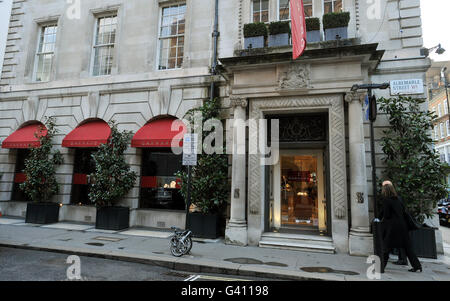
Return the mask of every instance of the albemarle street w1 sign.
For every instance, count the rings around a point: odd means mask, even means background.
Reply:
[[[423,80],[421,79],[407,79],[405,80],[394,80],[390,82],[390,88],[391,94],[392,96],[397,95],[405,95],[422,94],[424,93],[424,89]]]

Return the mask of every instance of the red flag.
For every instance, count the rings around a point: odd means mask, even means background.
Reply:
[[[306,29],[304,9],[303,4],[303,0],[290,0],[291,18],[291,30],[293,49],[293,60],[297,59],[298,57],[302,55],[306,47]]]

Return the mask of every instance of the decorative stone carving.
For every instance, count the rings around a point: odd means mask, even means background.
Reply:
[[[24,102],[23,109],[23,115],[25,119],[25,121],[35,120],[37,119],[37,115],[39,103],[39,97],[35,96],[31,96]]]
[[[362,192],[358,192],[356,193],[357,203],[363,204],[361,203],[364,203],[364,193]]]
[[[248,104],[248,102],[246,98],[238,96],[231,96],[230,99],[230,103],[233,108],[239,106],[246,108]]]
[[[291,64],[286,72],[282,72],[279,77],[279,89],[287,90],[291,90],[310,87],[310,64]]]
[[[322,116],[304,116],[286,117],[278,116],[275,118],[279,119],[279,127],[280,131],[279,136],[279,142],[290,142],[313,141],[322,141],[326,140],[326,133],[325,124],[326,126],[325,116],[321,115]]]
[[[345,97],[345,101],[349,103],[353,102],[354,101],[358,101],[363,105],[364,105],[366,96],[366,92],[351,91],[351,92],[346,93]]]

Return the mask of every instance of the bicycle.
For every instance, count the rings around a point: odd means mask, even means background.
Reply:
[[[185,255],[189,253],[193,245],[191,235],[192,237],[192,231],[188,230],[183,230],[175,227],[171,227],[172,230],[174,230],[174,234],[170,237],[170,250],[173,256],[179,257]]]

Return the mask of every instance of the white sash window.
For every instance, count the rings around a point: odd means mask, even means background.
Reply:
[[[51,71],[52,69],[56,38],[57,31],[57,27],[56,23],[51,25],[45,25],[40,28],[40,32],[37,51],[36,56],[35,77],[35,81],[41,82],[45,82],[50,80]]]

